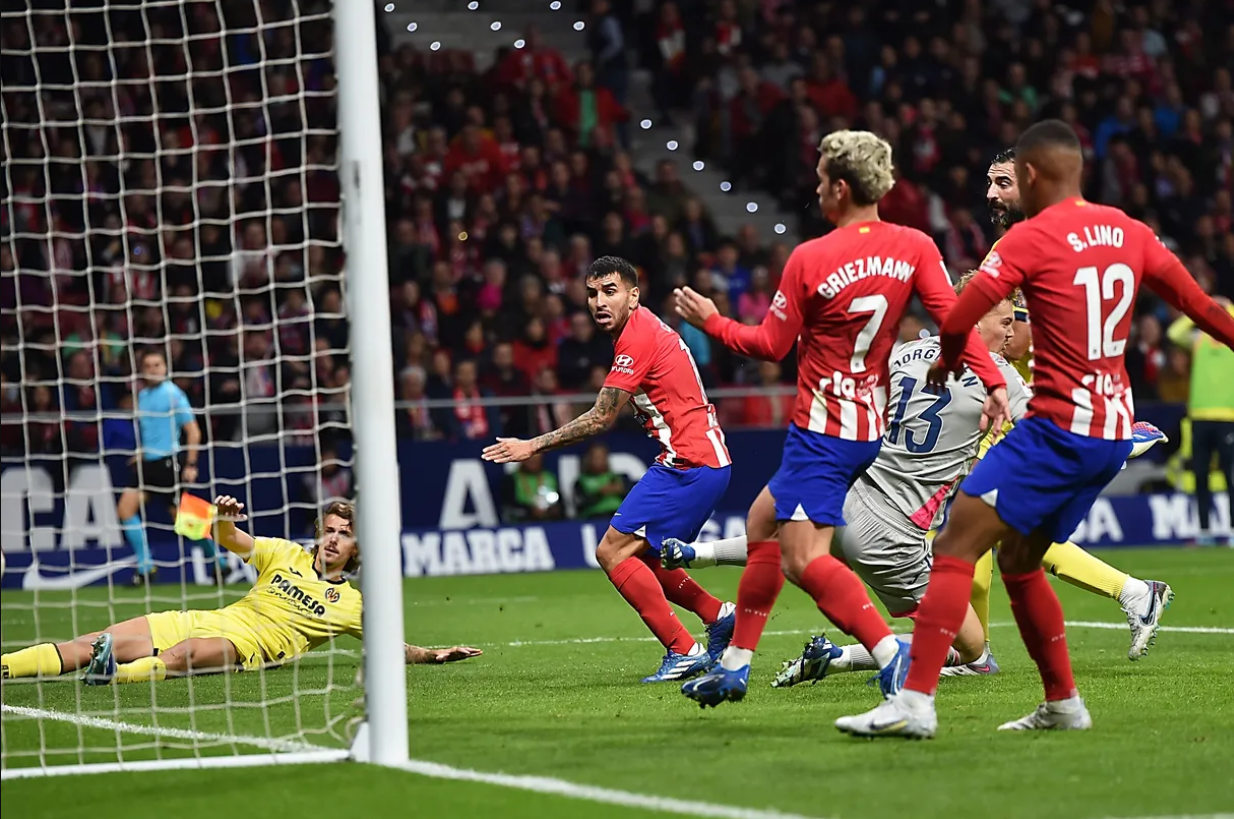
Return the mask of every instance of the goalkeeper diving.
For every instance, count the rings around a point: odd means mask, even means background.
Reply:
[[[228,495],[215,499],[214,541],[243,559],[255,569],[258,576],[251,590],[237,602],[217,610],[164,611],[147,614],[62,643],[43,643],[3,656],[3,679],[70,674],[84,668],[83,682],[94,685],[140,682],[205,673],[244,671],[288,663],[340,635],[362,636],[362,595],[348,580],[360,565],[360,548],[354,534],[355,510],[351,503],[330,503],[319,521],[315,545],[310,553],[296,543],[279,538],[255,537],[236,528],[235,522],[245,520],[243,504]],[[481,655],[482,650],[461,646],[433,650],[405,644],[405,661],[409,664],[454,662]]]

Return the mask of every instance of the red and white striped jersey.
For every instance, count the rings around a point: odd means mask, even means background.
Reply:
[[[1195,319],[1200,327],[1228,345],[1234,345],[1234,318],[1208,298],[1175,255],[1164,247],[1148,227],[1117,209],[1070,198],[1047,208],[1013,228],[990,254],[941,330],[944,362],[951,366],[957,354],[956,339],[949,337],[1018,287],[1023,290],[1032,319],[1034,355],[1033,393],[1028,415],[1042,417],[1077,435],[1107,440],[1130,440],[1135,407],[1124,360],[1137,288],[1143,279],[1162,297]]]
[[[666,466],[683,469],[705,466],[716,468],[731,465],[731,459],[713,405],[709,403],[692,355],[682,338],[645,307],[640,307],[630,315],[615,344],[613,365],[604,385],[631,393],[636,416],[650,437],[658,441],[662,450],[656,461]]]
[[[706,321],[705,331],[742,355],[780,361],[798,341],[798,396],[792,422],[800,428],[850,441],[876,441],[883,435],[888,383],[888,361],[904,314],[915,291],[932,317],[940,323],[956,299],[939,251],[928,236],[913,228],[876,221],[850,225],[798,246],[789,258],[779,288],[761,325],[747,326],[717,315]],[[965,361],[988,389],[1006,384],[974,329],[965,352]]]

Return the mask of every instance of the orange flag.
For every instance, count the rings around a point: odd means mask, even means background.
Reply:
[[[207,501],[184,492],[181,497],[176,517],[174,529],[176,533],[193,540],[198,540],[208,537],[217,511],[216,507]]]

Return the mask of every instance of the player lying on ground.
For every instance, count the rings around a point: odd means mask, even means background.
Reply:
[[[938,727],[934,696],[951,637],[964,619],[977,560],[998,543],[997,558],[1019,630],[1042,678],[1046,701],[1027,716],[1000,726],[1007,730],[1088,729],[1093,722],[1076,688],[1067,647],[1063,610],[1042,568],[1042,558],[1052,542],[1064,540],[1088,512],[1097,495],[1120,470],[1131,451],[1134,403],[1123,361],[1136,293],[1141,279],[1215,338],[1234,349],[1234,319],[1202,291],[1188,271],[1144,224],[1111,207],[1092,204],[1080,197],[1083,159],[1080,141],[1065,123],[1050,119],[1027,128],[1017,144],[1016,173],[1027,220],[1008,233],[941,325],[941,358],[930,374],[932,386],[942,387],[959,368],[963,342],[974,320],[1019,286],[1035,323],[1035,388],[1028,415],[983,459],[961,485],[946,526],[935,540],[931,579],[917,616],[911,663],[903,690],[868,713],[837,719],[837,729],[857,736],[933,737]]]
[[[928,371],[939,355],[938,338],[934,337],[900,345],[892,355],[889,371],[891,417],[877,457],[868,470],[855,481],[842,506],[845,524],[834,529],[833,554],[857,572],[893,616],[912,618],[927,586],[930,562],[928,531],[939,523],[948,492],[967,471],[983,433],[980,429],[986,392],[977,377],[968,371],[941,396],[924,391]],[[810,639],[802,655],[785,665],[772,685],[786,687],[840,672],[878,670],[878,665],[863,645],[836,647],[823,634]],[[1015,421],[1024,416],[1029,396],[1016,372],[999,354],[1011,337],[1014,307],[1010,298],[998,303],[977,324],[978,333],[1008,382],[1009,407]],[[666,566],[692,568],[719,564],[746,565],[746,538],[740,537],[711,543],[685,544],[673,539],[664,542],[663,559]],[[970,673],[997,673],[998,667],[985,649],[983,629],[971,609],[948,657],[949,669],[973,669]],[[954,290],[960,294],[973,273],[962,278]]]
[[[232,520],[243,520],[243,504],[223,495],[214,501],[220,518],[215,525],[215,541],[253,566],[259,575],[251,591],[235,603],[218,610],[165,611],[134,618],[60,644],[44,643],[3,656],[3,678],[56,676],[87,668],[84,680],[89,684],[130,683],[196,674],[249,670],[287,663],[340,635],[362,636],[362,594],[346,580],[359,566],[360,550],[353,533],[355,511],[349,503],[331,503],[320,520],[317,541],[311,554],[289,540],[251,536],[237,528]],[[482,650],[466,647],[430,649],[405,645],[406,663],[446,663],[481,655]]]
[[[1161,618],[1173,597],[1172,588],[1160,581],[1137,579],[1111,566],[1070,541],[1050,545],[1043,559],[1043,565],[1048,572],[1078,588],[1108,597],[1120,605],[1131,631],[1128,657],[1134,661],[1146,654],[1156,635]],[[988,169],[986,198],[991,220],[997,229],[1004,231],[1023,220],[1018,183],[1015,178],[1015,148],[997,154]],[[1018,309],[1015,335],[1005,354],[1031,388],[1032,384],[1031,322],[1026,309]],[[989,638],[989,599],[993,576],[993,550],[982,557],[975,569],[971,603],[982,623],[988,644]],[[992,437],[982,441],[978,457],[983,457],[993,443]],[[986,260],[997,255],[997,240]]]
[[[751,507],[747,523],[749,560],[740,582],[733,642],[710,673],[683,686],[682,693],[705,707],[745,697],[753,654],[786,577],[809,594],[826,618],[859,641],[878,663],[880,686],[886,695],[898,690],[907,667],[907,651],[872,604],[861,580],[831,553],[833,529],[845,525],[843,506],[849,488],[877,457],[882,437],[888,385],[888,362],[899,323],[914,292],[939,322],[955,300],[938,248],[920,231],[879,221],[877,203],[894,183],[890,145],[870,132],[837,131],[821,140],[817,191],[822,212],[837,228],[822,238],[803,243],[792,252],[771,307],[760,326],[745,326],[719,315],[714,303],[688,288],[676,291],[677,313],[743,356],[779,361],[798,343],[798,396],[779,469]],[[973,328],[973,319],[965,359],[990,392],[982,412],[1000,425],[1009,410],[1005,381]]]
[[[484,459],[497,463],[520,462],[539,452],[576,443],[610,428],[627,401],[650,436],[660,442],[661,452],[655,463],[625,497],[597,548],[596,558],[619,593],[632,606],[667,650],[659,670],[642,681],[646,683],[686,679],[708,668],[730,642],[734,621],[733,606],[711,595],[680,569],[670,571],[661,566],[659,554],[663,538],[687,534],[693,540],[712,514],[728,486],[731,460],[713,406],[709,402],[691,354],[681,337],[641,304],[637,273],[628,260],[604,256],[591,264],[586,277],[589,308],[597,324],[615,340],[613,365],[593,408],[565,426],[529,441],[504,437],[483,451]],[[669,605],[670,601],[698,615],[707,628],[708,646],[697,643]]]

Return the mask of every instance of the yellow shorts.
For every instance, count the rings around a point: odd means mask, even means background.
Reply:
[[[238,664],[243,670],[252,670],[261,667],[265,661],[265,655],[260,638],[255,628],[241,616],[224,610],[157,611],[146,615],[156,655],[187,639],[198,638],[222,638],[231,642],[237,652]]]

